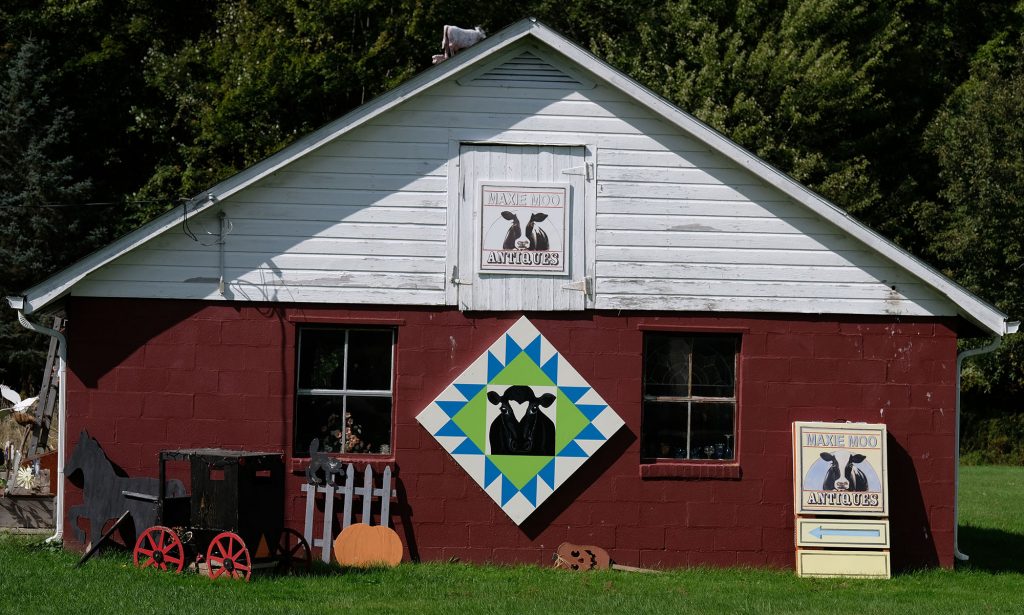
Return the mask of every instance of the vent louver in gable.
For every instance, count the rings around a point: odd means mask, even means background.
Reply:
[[[588,89],[594,86],[555,66],[543,58],[529,51],[525,51],[468,78],[459,80],[460,84],[470,86],[512,87],[557,88]]]

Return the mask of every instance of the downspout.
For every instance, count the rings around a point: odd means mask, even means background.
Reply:
[[[963,351],[957,354],[956,371],[957,375],[956,380],[955,415],[955,446],[954,469],[953,538],[954,556],[957,560],[964,561],[969,560],[969,556],[960,551],[958,539],[959,509],[959,485],[961,405],[961,386],[962,364],[964,359],[992,352],[999,348],[1002,342],[1002,337],[998,336],[990,343],[982,347]],[[1019,324],[1020,323],[1007,323],[1007,333],[1015,333]]]
[[[57,493],[55,507],[55,533],[45,542],[57,542],[62,540],[64,528],[64,508],[65,486],[64,476],[66,441],[66,386],[67,344],[65,336],[59,331],[31,322],[26,318],[22,310],[22,306],[15,303],[10,304],[16,309],[19,322],[25,328],[57,339],[58,345],[58,426]]]

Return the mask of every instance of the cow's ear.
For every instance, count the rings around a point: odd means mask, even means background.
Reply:
[[[826,452],[821,452],[820,455],[821,459],[831,462],[831,461],[835,461],[835,457],[831,454]]]
[[[556,400],[556,396],[550,393],[542,394],[538,400],[539,405],[546,408],[550,406]]]
[[[500,405],[501,401],[501,396],[497,392],[493,391],[488,391],[487,397],[491,404]]]
[[[500,215],[505,219],[510,221],[518,219],[514,216],[516,215],[508,211],[502,211]]]
[[[531,221],[544,221],[548,216],[548,214],[544,213],[534,213],[531,217]]]
[[[863,462],[866,458],[865,455],[861,454],[852,454],[850,457],[850,461],[853,463],[859,463]]]

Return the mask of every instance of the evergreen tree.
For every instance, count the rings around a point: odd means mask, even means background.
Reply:
[[[42,46],[29,39],[0,65],[0,198],[0,272],[0,296],[16,295],[77,255],[82,229],[68,204],[80,203],[89,183],[71,176],[72,160],[59,152],[68,138],[67,125],[72,113],[67,108],[54,108],[49,96],[47,71]],[[17,323],[14,312],[4,305],[0,313],[0,379],[24,391],[41,375],[44,343],[40,343],[39,336],[24,329]]]

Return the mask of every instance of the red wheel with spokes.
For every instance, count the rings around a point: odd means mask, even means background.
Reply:
[[[251,558],[244,542],[238,535],[232,532],[223,532],[214,537],[209,546],[207,553],[206,561],[209,576],[214,579],[226,574],[235,579],[243,579],[247,581],[250,577],[251,571]]]
[[[278,541],[274,555],[278,561],[276,571],[281,574],[296,573],[301,574],[309,571],[312,563],[312,557],[311,550],[307,542],[299,532],[290,528],[283,528]]]
[[[162,526],[154,526],[149,528],[138,538],[134,548],[134,565],[141,568],[154,567],[163,570],[172,570],[177,573],[182,571],[184,564],[184,548],[176,533],[172,529]]]

